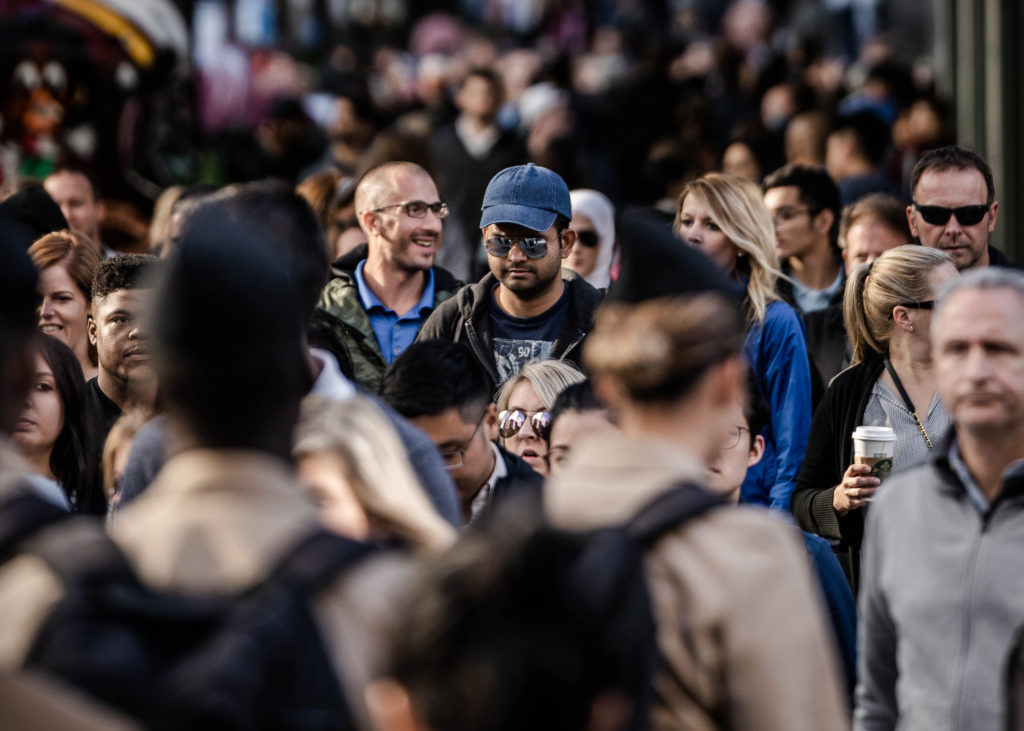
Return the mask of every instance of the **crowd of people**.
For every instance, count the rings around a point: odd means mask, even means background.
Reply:
[[[0,201],[0,726],[23,728],[557,729],[1024,729],[1024,582],[1013,568],[1024,459],[1024,276],[989,240],[1000,210],[991,169],[983,157],[932,132],[913,138],[910,121],[937,109],[934,100],[897,98],[897,73],[882,63],[826,117],[804,79],[778,82],[760,65],[763,125],[754,133],[683,147],[684,139],[634,138],[606,149],[571,123],[584,109],[541,74],[508,106],[507,72],[492,60],[465,69],[450,103],[428,111],[431,125],[376,130],[368,99],[349,88],[337,94],[328,154],[308,176],[277,168],[265,179],[168,189],[156,207],[145,252],[125,253],[103,243],[104,207],[89,169],[69,164]],[[865,425],[892,431],[891,473],[861,459],[851,435]],[[702,117],[679,110],[646,122],[695,134]],[[715,97],[717,115],[743,102],[747,75]],[[686,82],[701,64],[695,50],[675,72]],[[736,63],[755,64],[756,36]]]

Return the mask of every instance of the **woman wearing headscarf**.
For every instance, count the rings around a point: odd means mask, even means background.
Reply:
[[[610,282],[609,272],[614,253],[615,235],[614,207],[607,197],[598,191],[590,189],[577,189],[570,192],[570,196],[573,216],[570,227],[577,232],[577,242],[565,263],[566,267],[573,270],[597,289],[606,290]]]

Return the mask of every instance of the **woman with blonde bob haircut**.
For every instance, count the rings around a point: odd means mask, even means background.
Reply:
[[[781,275],[775,244],[774,224],[757,185],[734,176],[711,173],[686,184],[680,196],[673,230],[685,243],[705,253],[729,277],[746,315],[746,339],[742,350],[758,386],[768,402],[770,419],[763,432],[766,444],[764,458],[748,472],[741,489],[741,502],[762,504],[789,512],[791,495],[803,456],[811,420],[811,371],[804,326],[799,314],[779,297],[775,288]]]
[[[547,453],[551,411],[559,394],[571,385],[587,380],[586,376],[571,363],[557,360],[542,360],[527,363],[518,374],[502,385],[497,396],[497,408],[499,412],[498,432],[501,445],[511,453],[523,459],[532,468],[541,475],[548,475],[548,466],[545,458]]]
[[[299,476],[321,507],[321,519],[328,528],[346,536],[361,540],[394,541],[418,551],[438,552],[447,548],[455,539],[454,530],[438,515],[418,482],[397,434],[387,418],[371,400],[361,395],[341,403],[315,398],[305,398],[295,434],[293,450]]]
[[[859,553],[863,531],[863,510],[880,482],[867,465],[853,465],[852,432],[859,426],[890,426],[897,436],[892,468],[898,470],[925,460],[932,448],[949,434],[953,424],[941,401],[931,358],[930,329],[932,303],[941,285],[958,274],[949,255],[940,250],[907,244],[886,251],[875,262],[858,266],[848,278],[844,296],[844,316],[853,351],[853,365],[835,377],[815,414],[805,458],[792,499],[792,511],[799,526],[832,541],[852,587],[856,590],[859,576]]]
[[[659,671],[655,678],[651,729],[717,728],[719,719],[728,718],[731,727],[794,731],[842,728],[845,722],[836,662],[803,545],[792,528],[758,510],[732,507],[708,511],[667,532],[643,553],[658,633]],[[544,486],[545,515],[557,528],[586,531],[625,524],[645,506],[663,498],[675,485],[688,485],[692,496],[704,494],[708,466],[734,427],[732,412],[745,395],[744,327],[739,307],[724,294],[704,294],[687,297],[666,297],[635,304],[604,304],[585,345],[584,360],[599,396],[617,416],[622,432],[596,434],[578,442],[564,468]],[[779,657],[787,657],[783,683],[779,683]]]

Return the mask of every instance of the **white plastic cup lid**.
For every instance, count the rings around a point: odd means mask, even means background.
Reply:
[[[896,436],[893,428],[882,426],[858,426],[853,434],[853,438],[868,441],[896,441]]]

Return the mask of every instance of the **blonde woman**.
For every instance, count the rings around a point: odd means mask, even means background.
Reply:
[[[370,399],[361,395],[341,403],[315,398],[305,398],[296,431],[293,450],[299,476],[321,507],[321,518],[326,527],[348,537],[398,543],[416,550],[441,551],[454,541],[455,531],[437,514],[414,474],[398,436],[388,419]]]
[[[899,469],[925,460],[933,446],[948,436],[952,423],[938,395],[930,348],[930,308],[941,285],[958,274],[948,253],[916,245],[906,245],[887,250],[871,264],[862,264],[851,272],[844,295],[844,315],[853,350],[853,365],[835,377],[816,412],[803,466],[792,499],[792,511],[799,526],[838,544],[837,555],[853,588],[857,590],[864,509],[880,481],[867,475],[871,468],[853,463],[851,434],[859,425],[889,425],[898,434],[892,468]]]
[[[518,375],[508,380],[498,392],[499,430],[500,443],[505,449],[526,461],[540,475],[548,475],[548,467],[545,459],[547,452],[551,410],[559,394],[569,386],[587,379],[573,364],[563,361],[545,360],[527,363]]]
[[[762,433],[767,443],[762,461],[749,470],[740,491],[741,502],[763,504],[788,513],[791,496],[804,454],[812,414],[811,397],[811,373],[804,326],[797,312],[780,298],[775,289],[781,273],[775,246],[774,223],[756,185],[734,176],[711,173],[687,184],[680,196],[673,230],[685,243],[704,252],[729,276],[737,296],[742,300],[746,318],[746,336],[743,349],[744,358],[754,374],[757,385],[769,404],[770,419]]]

